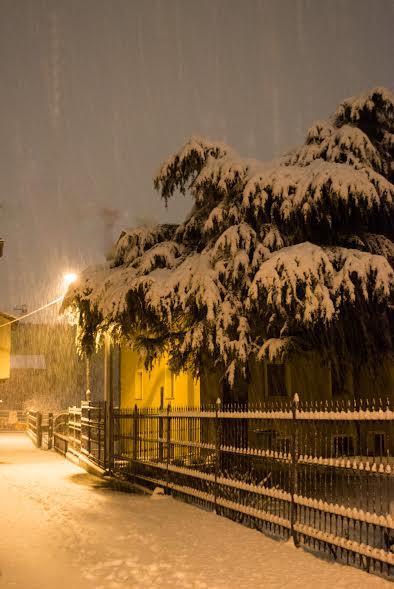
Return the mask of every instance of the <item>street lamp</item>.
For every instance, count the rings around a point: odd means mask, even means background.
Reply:
[[[66,287],[69,287],[72,283],[76,281],[78,277],[76,273],[71,273],[73,272],[64,274],[63,279],[63,281]]]

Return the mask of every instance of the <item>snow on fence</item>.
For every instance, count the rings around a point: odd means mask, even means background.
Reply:
[[[70,407],[66,413],[62,413],[57,416],[55,420],[54,431],[54,447],[56,451],[70,458],[74,457],[78,459],[82,456],[88,461],[104,469],[107,467],[106,454],[106,433],[105,410],[105,403],[97,403],[83,402],[80,407]]]
[[[40,448],[42,444],[42,416],[41,412],[35,411],[27,411],[27,433],[35,445]]]
[[[343,402],[300,403],[296,397],[293,402],[249,406],[230,405],[199,408],[135,409],[115,409],[113,413],[112,469],[114,474],[151,487],[159,485],[175,496],[269,533],[286,538],[292,537],[296,545],[303,544],[313,549],[326,552],[335,558],[371,571],[392,574],[394,564],[394,430],[394,412],[389,400]]]
[[[37,411],[29,410],[27,413],[27,433],[35,445],[39,448],[51,449],[53,441],[53,413],[44,413]]]

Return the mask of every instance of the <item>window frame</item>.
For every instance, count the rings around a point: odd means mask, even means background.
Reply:
[[[356,446],[355,441],[356,443],[355,436],[352,434],[347,433],[337,433],[332,436],[332,456],[335,458],[354,457],[356,454]],[[348,452],[340,454],[338,451],[338,445],[337,440],[341,438],[344,440],[346,438],[351,442],[348,446]],[[342,447],[343,449],[343,442]]]
[[[290,383],[290,378],[289,367],[286,362],[264,362],[264,373],[266,396],[269,399],[284,399],[289,397]],[[284,390],[282,394],[274,394],[270,391],[269,380],[269,367],[273,366],[282,367],[283,371]]]
[[[372,456],[383,457],[386,451],[386,447],[387,439],[386,432],[382,430],[367,430],[367,436],[366,440],[367,444],[366,448],[367,452],[367,456]],[[375,450],[375,436],[383,436],[383,446],[381,452],[377,453]]]
[[[165,380],[164,387],[165,395],[164,395],[166,400],[173,400],[175,399],[176,387],[176,377],[175,373],[169,369],[167,365],[165,368]],[[169,382],[169,387],[168,385]]]
[[[144,373],[143,369],[137,369],[135,375],[135,392],[134,397],[136,401],[142,401],[144,397],[144,384],[143,379]],[[139,381],[140,378],[140,383]]]

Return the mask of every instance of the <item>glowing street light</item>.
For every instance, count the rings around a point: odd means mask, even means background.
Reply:
[[[76,273],[65,273],[63,277],[63,281],[66,287],[70,286],[71,284],[77,280],[77,276],[78,277]]]

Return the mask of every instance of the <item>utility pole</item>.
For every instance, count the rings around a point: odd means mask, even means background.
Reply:
[[[112,343],[110,335],[106,334],[104,338],[104,394],[106,417],[106,452],[107,468],[111,473],[112,469],[112,465],[114,448],[113,429],[113,385],[112,362]]]
[[[91,399],[91,358],[90,354],[87,354],[86,357],[86,367],[85,365],[86,371],[86,393],[85,398],[86,402],[90,403]]]

